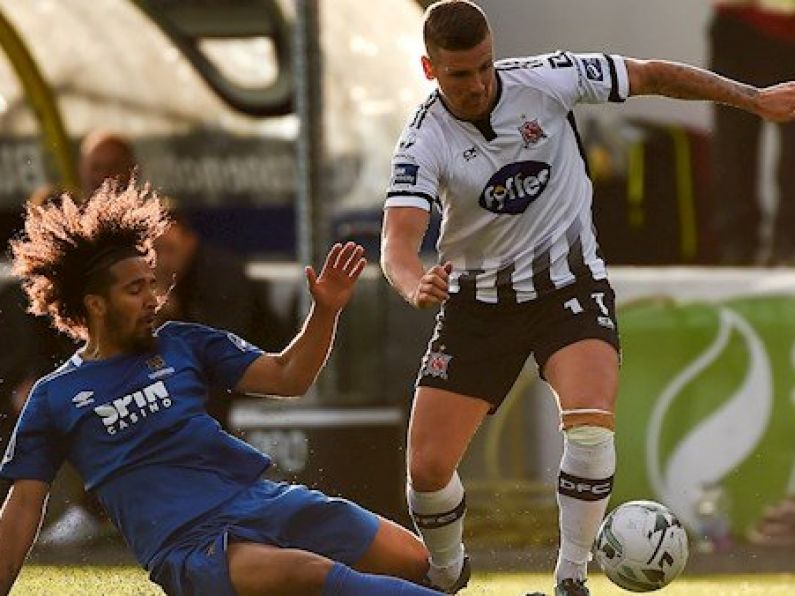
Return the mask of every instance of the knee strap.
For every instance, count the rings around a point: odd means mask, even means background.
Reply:
[[[612,412],[605,410],[593,408],[582,408],[561,411],[561,421],[560,430],[567,431],[576,427],[585,426],[602,428],[612,432],[615,428],[615,416]]]

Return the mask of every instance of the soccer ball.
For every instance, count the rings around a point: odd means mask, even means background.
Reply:
[[[626,590],[637,592],[653,591],[664,587],[676,578],[684,568],[688,557],[688,544],[686,532],[677,518],[668,508],[654,501],[631,501],[617,507],[604,519],[597,536],[594,549],[595,559],[610,580]]]

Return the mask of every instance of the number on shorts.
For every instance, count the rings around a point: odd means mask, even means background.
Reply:
[[[607,307],[604,302],[604,298],[605,294],[602,292],[598,292],[596,293],[592,293],[591,296],[598,306],[603,315],[609,316],[609,311]]]
[[[603,315],[609,316],[609,311],[604,301],[605,294],[602,292],[591,293],[591,297],[594,301]],[[564,308],[571,310],[572,314],[576,315],[584,311],[584,309],[576,296],[563,303]]]
[[[565,302],[563,306],[571,311],[575,315],[580,313],[584,311],[583,307],[581,305],[578,299],[575,297]]]

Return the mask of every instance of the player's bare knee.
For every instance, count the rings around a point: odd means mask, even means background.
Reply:
[[[448,484],[455,470],[455,465],[437,453],[427,452],[415,452],[410,459],[409,464],[409,476],[411,485],[415,490],[423,492],[430,492],[442,489]]]
[[[429,553],[423,542],[413,535],[411,535],[411,539],[404,542],[402,554],[405,562],[405,573],[401,576],[413,581],[419,581],[426,577],[429,565]]]
[[[401,541],[399,548],[390,554],[390,559],[386,568],[382,568],[373,572],[396,576],[417,583],[421,582],[425,578],[428,571],[430,554],[421,541],[412,535],[413,540]]]

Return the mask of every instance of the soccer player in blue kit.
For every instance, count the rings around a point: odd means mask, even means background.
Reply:
[[[50,483],[65,459],[79,471],[88,490],[94,492],[152,580],[170,594],[420,595],[437,593],[406,580],[421,581],[427,571],[427,551],[412,533],[352,503],[298,486],[261,480],[270,458],[223,431],[204,409],[208,387],[220,387],[253,394],[293,396],[307,392],[325,362],[332,344],[339,313],[349,299],[365,264],[362,248],[352,243],[333,246],[319,275],[307,266],[306,278],[314,303],[301,331],[280,354],[267,354],[233,334],[200,325],[175,322],[153,328],[159,300],[155,286],[153,241],[169,224],[158,197],[131,184],[122,188],[108,182],[80,208],[66,196],[57,204],[27,208],[24,234],[12,242],[14,273],[22,279],[33,313],[50,316],[56,328],[86,343],[62,367],[35,383],[0,467],[0,475],[14,483],[0,514],[0,595],[9,593],[40,526]]]

